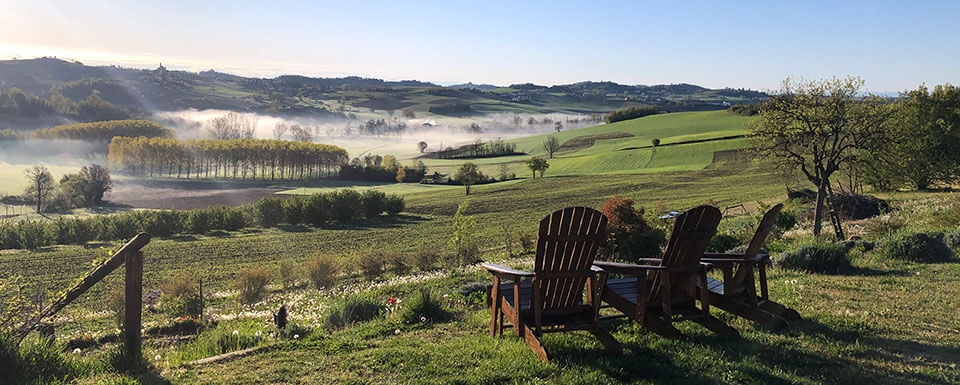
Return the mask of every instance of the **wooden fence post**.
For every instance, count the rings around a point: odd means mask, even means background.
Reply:
[[[142,251],[128,251],[125,256],[125,308],[124,337],[127,359],[130,364],[135,364],[139,362],[141,357],[141,327],[143,256]]]

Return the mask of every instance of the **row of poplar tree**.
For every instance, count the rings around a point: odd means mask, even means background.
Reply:
[[[180,140],[168,138],[114,137],[109,144],[108,160],[111,167],[129,174],[153,177],[241,179],[266,179],[273,180],[296,179],[315,179],[337,175],[341,166],[349,161],[347,151],[337,146],[322,144],[269,139],[189,140]]]

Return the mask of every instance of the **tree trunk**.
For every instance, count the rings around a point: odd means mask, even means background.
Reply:
[[[469,184],[465,184],[465,186],[466,194],[464,195],[469,195],[470,193],[470,186]]]
[[[813,232],[815,236],[819,235],[821,232],[823,215],[824,213],[826,193],[826,178],[822,178],[818,186],[814,220],[814,225]]]

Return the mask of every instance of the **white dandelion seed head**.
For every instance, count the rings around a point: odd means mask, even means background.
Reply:
[[[399,335],[401,333],[400,329],[396,329],[395,331],[395,335]]]
[[[73,351],[74,354],[79,354],[81,351],[81,349],[79,348],[75,348]]]
[[[234,330],[232,333],[232,335],[237,336],[239,334],[238,330]]]
[[[293,338],[295,339],[299,339],[300,335],[299,337],[299,334],[294,334]]]

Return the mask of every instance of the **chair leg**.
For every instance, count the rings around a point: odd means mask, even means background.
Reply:
[[[680,339],[684,337],[683,334],[670,323],[664,321],[656,317],[650,316],[648,313],[643,321],[638,323],[663,337],[673,339]]]
[[[612,336],[606,328],[599,324],[598,324],[592,329],[587,330],[596,337],[601,343],[609,353],[616,354],[621,354],[622,350],[620,345]]]
[[[519,332],[518,334],[522,335],[526,344],[542,362],[549,362],[549,356],[545,348],[537,335],[535,335],[524,323],[519,325],[515,325],[515,327]]]
[[[490,295],[491,301],[491,312],[490,329],[489,333],[491,337],[496,336],[497,332],[502,329],[502,325],[498,325],[497,321],[501,316],[501,296],[499,290],[499,279],[495,278],[494,286],[492,286]]]

